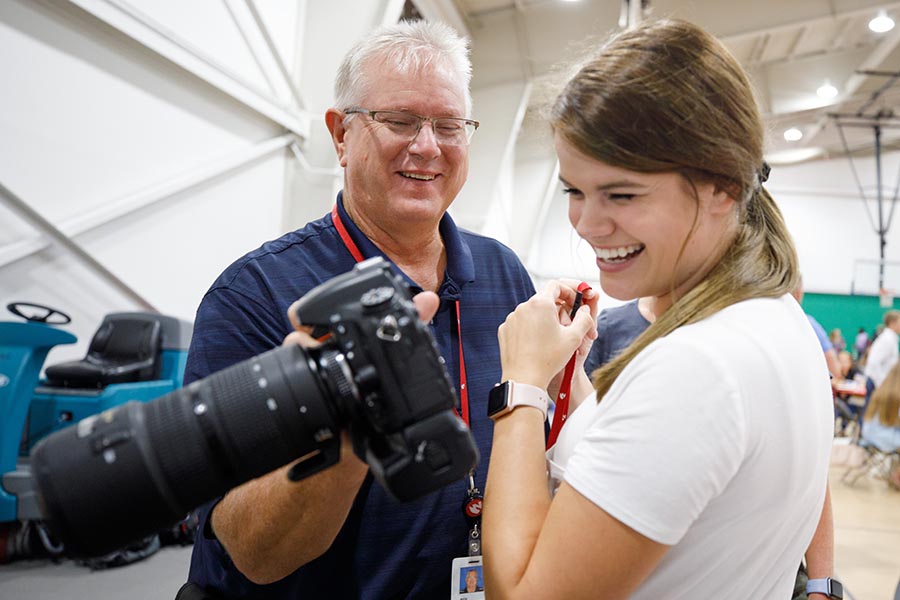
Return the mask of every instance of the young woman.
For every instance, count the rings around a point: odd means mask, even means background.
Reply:
[[[581,368],[575,368],[570,414],[556,444],[544,457],[545,391],[575,351],[583,359],[595,333],[597,294],[585,293],[584,304],[570,321],[576,282],[553,282],[514,311],[499,331],[505,395],[490,399],[496,424],[484,506],[485,588],[489,598],[790,598],[798,564],[814,533],[824,502],[832,425],[831,391],[822,352],[803,311],[790,295],[799,277],[795,251],[777,206],[762,184],[769,172],[763,161],[763,130],[748,79],[730,53],[709,34],[686,22],[662,21],[615,35],[569,82],[553,106],[551,121],[572,224],[579,235],[595,249],[603,290],[616,299],[652,298],[657,319],[626,349],[594,375],[593,387]],[[548,462],[555,488],[548,494]]]
[[[895,452],[900,450],[900,363],[896,363],[890,370],[882,383],[873,392],[865,412],[862,427],[862,437],[883,452]],[[889,481],[894,488],[900,489],[900,465],[895,465],[890,474]]]

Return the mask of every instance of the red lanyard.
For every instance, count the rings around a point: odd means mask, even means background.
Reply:
[[[555,444],[560,431],[565,423],[567,417],[571,392],[571,387],[576,361],[576,353],[573,353],[565,368],[563,378],[557,398],[555,407],[553,420],[547,441],[546,448],[548,450]],[[585,282],[581,282],[578,286],[577,290],[578,294],[575,301],[575,304],[571,312],[570,316],[573,320],[581,302],[581,294],[591,287]]]
[[[456,318],[459,347],[459,356],[460,374],[459,376],[460,388],[459,392],[461,401],[461,417],[467,426],[469,426],[469,415],[468,392],[466,382],[466,375],[462,340],[461,323],[461,312],[459,300],[456,300]],[[346,228],[342,223],[336,203],[331,212],[334,225],[346,248],[357,262],[363,261],[364,257],[362,253],[351,238]]]
[[[546,449],[550,449],[555,443],[568,415],[569,400],[576,359],[576,356],[573,354],[566,366],[561,385],[556,401],[553,420],[547,442]]]

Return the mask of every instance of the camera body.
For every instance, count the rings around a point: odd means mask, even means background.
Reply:
[[[335,278],[307,294],[296,306],[297,321],[330,332],[332,337],[320,347],[320,352],[334,350],[333,360],[342,369],[328,368],[340,392],[334,395],[338,422],[348,424],[355,454],[369,464],[373,476],[399,500],[411,500],[464,476],[477,462],[478,454],[470,433],[456,413],[457,400],[442,358],[427,325],[419,319],[408,288],[383,259],[375,258],[359,263],[353,272]],[[306,477],[302,462],[289,473],[292,478]]]
[[[399,501],[412,500],[465,476],[479,459],[472,435],[455,412],[456,396],[429,328],[419,320],[408,286],[381,258],[369,260],[312,290],[295,305],[297,320],[331,336],[318,347],[282,346],[232,366],[147,403],[130,402],[91,417],[43,439],[32,452],[31,465],[42,515],[71,556],[103,555],[182,519],[190,510],[247,481],[292,463],[287,477],[298,481],[339,462],[342,430],[348,430],[356,454],[368,464],[375,479]]]

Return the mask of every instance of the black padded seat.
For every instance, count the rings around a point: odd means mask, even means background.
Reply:
[[[47,367],[45,371],[48,385],[72,388],[102,388],[111,384],[153,380],[159,378],[160,360],[161,323],[157,315],[145,313],[117,313],[107,315],[93,338],[85,358],[78,361],[71,361]]]

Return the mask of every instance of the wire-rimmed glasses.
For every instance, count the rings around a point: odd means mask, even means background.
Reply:
[[[345,114],[366,114],[374,121],[384,125],[393,133],[408,143],[415,139],[425,122],[430,122],[437,144],[463,146],[468,145],[475,131],[479,127],[479,122],[474,120],[455,117],[431,117],[414,114],[405,111],[387,110],[371,110],[357,107],[344,110]]]

